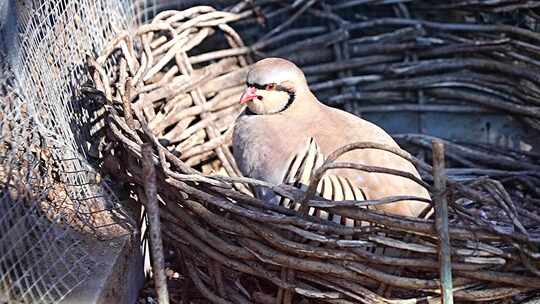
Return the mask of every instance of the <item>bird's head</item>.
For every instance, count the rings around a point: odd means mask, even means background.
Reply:
[[[246,88],[240,99],[240,103],[247,104],[250,111],[257,115],[274,114],[285,111],[293,104],[298,93],[308,90],[307,82],[303,73],[296,65],[289,61],[279,58],[266,58],[255,63],[251,68],[247,75]]]

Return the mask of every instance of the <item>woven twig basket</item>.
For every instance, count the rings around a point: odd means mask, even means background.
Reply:
[[[359,201],[334,202],[315,197],[311,193],[286,185],[274,185],[240,176],[230,150],[230,133],[233,122],[242,109],[238,102],[247,70],[248,59],[240,55],[246,52],[240,37],[227,23],[239,19],[244,15],[216,11],[209,7],[197,7],[184,11],[165,11],[156,16],[152,23],[142,26],[133,32],[121,33],[96,60],[89,60],[96,88],[102,93],[106,110],[107,144],[102,152],[104,156],[103,169],[120,182],[141,188],[146,182],[142,170],[142,145],[152,145],[165,240],[177,248],[183,259],[187,273],[202,294],[214,303],[272,303],[302,298],[331,303],[394,303],[396,299],[440,301],[439,292],[438,236],[433,221],[385,214],[378,211],[359,208],[366,205],[392,202],[393,198],[376,201]],[[464,300],[489,302],[540,288],[540,280],[536,275],[538,238],[529,224],[520,222],[514,215],[528,210],[511,200],[500,182],[485,178],[470,182],[448,181],[449,191],[445,194],[453,208],[449,232],[452,243],[452,268],[454,272],[454,297]],[[268,187],[291,200],[333,212],[342,216],[371,223],[371,228],[348,227],[279,206],[271,206],[251,195],[249,189],[253,185]],[[372,143],[356,143],[336,151],[314,175],[311,190],[326,169],[339,165],[334,159],[352,149],[382,149],[399,155],[415,164],[427,181],[432,181],[431,166],[403,152]],[[204,53],[204,45],[226,41],[230,48]],[[405,175],[380,168],[357,165],[356,169]],[[393,249],[391,254],[368,250],[374,246]],[[433,185],[419,181],[433,193]],[[529,215],[529,221],[539,220],[534,215]]]

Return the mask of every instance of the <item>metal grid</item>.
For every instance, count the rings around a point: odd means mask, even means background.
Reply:
[[[95,168],[99,158],[95,148],[100,141],[102,124],[98,107],[81,97],[79,89],[86,80],[85,55],[98,53],[107,41],[135,22],[133,4],[129,1],[69,1],[44,1],[10,1],[9,19],[2,29],[0,40],[7,53],[0,60],[0,303],[57,303],[86,279],[95,265],[82,244],[84,237],[110,238],[130,233],[131,223],[106,182],[101,179]],[[143,1],[139,4],[146,8],[147,2]]]
[[[28,113],[26,105],[16,92],[14,80],[5,64],[1,67],[0,100],[0,131],[2,140],[0,146],[0,301],[28,303],[55,303],[84,280],[88,275],[88,267],[92,266],[93,262],[80,246],[80,242],[70,234],[70,230],[60,224],[64,218],[62,213],[53,214],[47,201],[47,196],[49,192],[47,171],[45,167],[43,143]]]

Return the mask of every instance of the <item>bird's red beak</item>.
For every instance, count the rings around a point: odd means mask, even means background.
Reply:
[[[254,87],[247,87],[240,97],[240,104],[245,104],[249,102],[258,97],[257,93],[256,95],[257,89]]]

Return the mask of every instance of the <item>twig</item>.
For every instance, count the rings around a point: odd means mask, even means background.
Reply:
[[[165,259],[163,253],[163,245],[161,235],[160,213],[157,199],[156,174],[152,158],[153,154],[152,144],[145,143],[141,146],[145,194],[146,208],[149,224],[152,259],[153,272],[156,291],[158,298],[160,304],[169,304],[169,295],[167,287],[167,281],[164,267]]]
[[[132,92],[133,87],[132,89],[131,79],[127,78],[126,81],[125,86],[124,93],[122,96],[122,101],[124,113],[125,118],[127,126],[133,130],[134,128],[135,130],[135,123],[133,119],[131,104],[129,100],[130,97]]]
[[[222,298],[213,293],[204,283],[199,276],[198,271],[195,266],[195,259],[188,259],[185,261],[185,265],[190,275],[190,277],[194,284],[201,293],[204,296],[213,303],[220,304],[233,304],[233,303]],[[187,251],[184,245],[184,251]]]
[[[451,260],[451,251],[448,224],[448,207],[446,197],[446,179],[444,171],[445,166],[444,151],[444,146],[441,140],[434,140],[432,144],[433,148],[433,166],[434,188],[434,200],[436,214],[435,225],[439,238],[439,251],[440,273],[440,279],[443,304],[453,304],[453,296]]]

